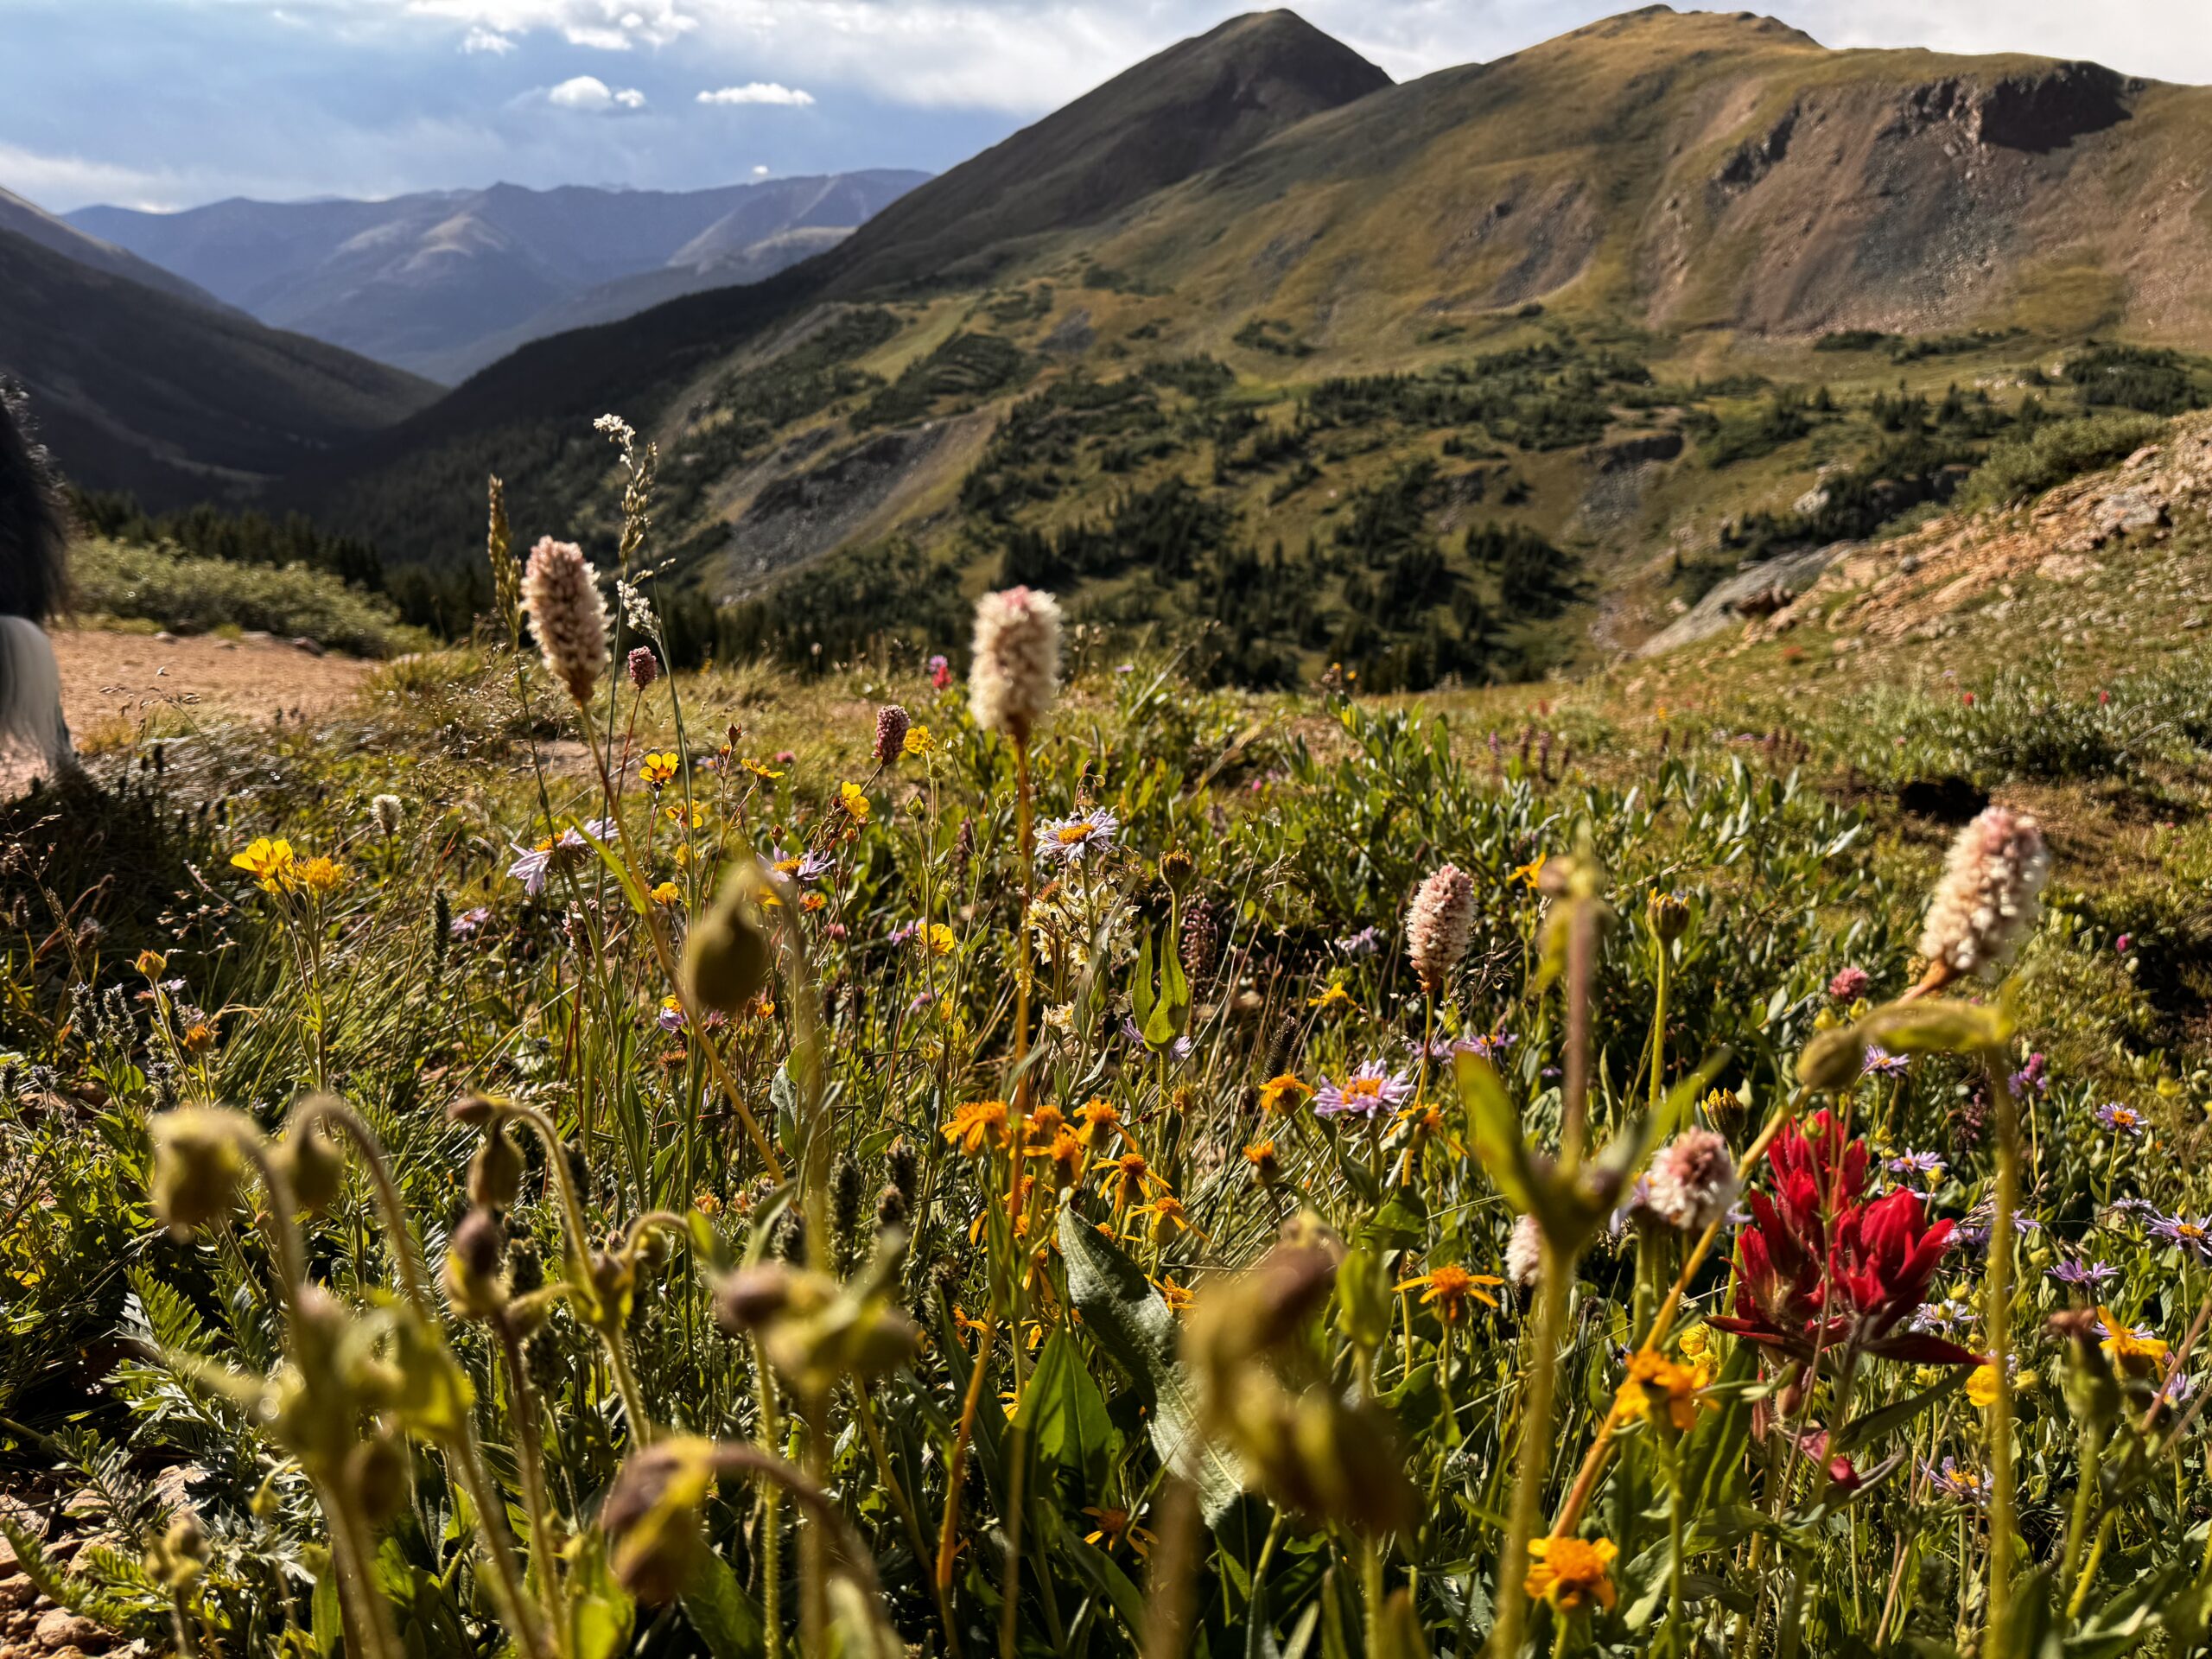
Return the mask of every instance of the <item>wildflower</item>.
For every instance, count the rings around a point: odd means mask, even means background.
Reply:
[[[839,805],[855,826],[864,824],[868,821],[871,810],[870,804],[864,791],[856,784],[848,781],[840,785]]]
[[[1030,1138],[1030,1147],[1033,1149],[1048,1142],[1062,1131],[1065,1122],[1063,1113],[1058,1106],[1047,1103],[1038,1107],[1027,1115],[1024,1126]]]
[[[292,874],[293,883],[303,891],[317,897],[326,897],[337,891],[343,884],[345,877],[343,868],[329,857],[318,855],[296,865]]]
[[[953,681],[949,659],[940,653],[929,658],[927,665],[932,689],[940,693],[948,689]]]
[[[550,871],[556,868],[571,868],[588,845],[574,826],[562,831],[558,838],[543,837],[528,852],[518,847],[513,849],[518,855],[507,870],[509,877],[523,880],[526,893],[535,897],[543,892]]]
[[[1520,884],[1533,891],[1539,887],[1547,860],[1547,855],[1539,853],[1534,860],[1512,870],[1507,878],[1507,886]]]
[[[1885,1160],[1885,1168],[1891,1173],[1919,1175],[1930,1188],[1940,1185],[1948,1166],[1940,1154],[1907,1151]]]
[[[1531,1562],[1525,1585],[1527,1593],[1548,1603],[1558,1612],[1572,1613],[1593,1600],[1610,1612],[1618,1597],[1608,1570],[1619,1551],[1609,1539],[1586,1541],[1568,1536],[1534,1539],[1528,1547]]]
[[[1263,1187],[1272,1187],[1281,1180],[1281,1170],[1274,1143],[1271,1139],[1246,1145],[1242,1154],[1255,1178]]]
[[[149,980],[158,979],[166,966],[166,956],[149,948],[142,950],[133,964],[140,974]]]
[[[1335,942],[1335,948],[1346,957],[1356,960],[1371,957],[1380,953],[1383,942],[1382,934],[1376,927],[1370,925],[1350,936]]]
[[[1691,1325],[1681,1333],[1678,1346],[1682,1356],[1694,1366],[1702,1366],[1712,1351],[1712,1333],[1708,1326],[1700,1322]]]
[[[628,679],[634,688],[642,690],[656,682],[660,675],[660,664],[651,647],[639,645],[630,650],[626,660],[626,670]]]
[[[1171,1313],[1179,1315],[1188,1311],[1194,1302],[1194,1295],[1190,1288],[1179,1283],[1171,1276],[1165,1276],[1154,1283],[1164,1303]]]
[[[252,842],[244,851],[232,855],[230,865],[245,870],[254,876],[264,892],[274,893],[284,890],[289,886],[295,868],[295,855],[288,840],[261,837]]]
[[[373,798],[371,804],[372,820],[381,833],[388,838],[397,835],[404,816],[404,804],[398,796],[388,793],[381,793]]]
[[[1121,823],[1113,812],[1101,807],[1084,814],[1045,823],[1036,831],[1036,854],[1041,861],[1071,867],[1081,863],[1088,855],[1103,855],[1112,851]]]
[[[1433,1141],[1440,1143],[1459,1157],[1465,1157],[1465,1148],[1451,1131],[1441,1110],[1433,1106],[1421,1106],[1417,1103],[1399,1111],[1396,1121],[1408,1130],[1411,1138],[1416,1147]]]
[[[2101,1346],[2117,1369],[2134,1378],[2146,1378],[2166,1368],[2170,1353],[2169,1345],[2147,1330],[2130,1327],[2102,1306],[2096,1309],[2103,1334]]]
[[[1393,1073],[1379,1062],[1368,1062],[1341,1082],[1327,1081],[1314,1096],[1314,1114],[1321,1118],[1351,1115],[1371,1121],[1385,1110],[1397,1109],[1413,1091],[1413,1081],[1402,1073]]]
[[[1083,1141],[1072,1133],[1064,1128],[1054,1135],[1048,1145],[1033,1147],[1030,1156],[1047,1160],[1052,1165],[1055,1191],[1065,1190],[1077,1185],[1081,1180],[1089,1153]]]
[[[1531,1288],[1537,1283],[1541,1261],[1541,1230],[1533,1213],[1517,1217],[1505,1249],[1504,1263],[1507,1278],[1518,1287]]]
[[[767,763],[757,758],[747,757],[740,762],[743,769],[758,779],[768,782],[779,780],[786,776],[785,772],[774,769]]]
[[[1447,1326],[1458,1325],[1467,1316],[1471,1301],[1478,1300],[1495,1310],[1500,1304],[1487,1290],[1503,1284],[1504,1281],[1494,1275],[1474,1274],[1457,1264],[1446,1264],[1433,1268],[1428,1273],[1402,1282],[1396,1287],[1401,1294],[1420,1289],[1421,1306],[1434,1307],[1440,1320]]]
[[[969,687],[971,711],[979,728],[1004,732],[1020,743],[1026,743],[1036,724],[1049,709],[1057,693],[1060,663],[1060,608],[1052,595],[1020,586],[983,596],[976,608]]]
[[[1357,1007],[1357,1004],[1349,991],[1342,983],[1332,982],[1319,995],[1308,1000],[1307,1006],[1325,1016],[1348,1011]]]
[[[596,586],[596,573],[578,546],[546,537],[539,541],[530,554],[523,576],[522,607],[537,637],[545,666],[580,704],[588,702],[607,656],[607,618],[604,601]]]
[[[1639,1351],[1630,1357],[1626,1375],[1616,1391],[1616,1402],[1623,1412],[1657,1422],[1662,1411],[1667,1423],[1678,1432],[1689,1430],[1694,1424],[1698,1394],[1710,1384],[1711,1376],[1703,1366],[1682,1365],[1656,1351]]]
[[[1205,1235],[1191,1220],[1181,1200],[1171,1193],[1162,1192],[1148,1204],[1135,1206],[1129,1211],[1131,1216],[1150,1216],[1152,1238],[1156,1244],[1185,1231],[1197,1233],[1202,1239]]]
[[[647,753],[641,765],[640,774],[643,780],[656,791],[677,777],[680,770],[680,758],[673,752]]]
[[[2001,1379],[1997,1365],[1993,1362],[1985,1362],[1975,1368],[1968,1376],[1965,1390],[1968,1399],[1975,1407],[1986,1409],[1995,1403],[1999,1398]]]
[[[1450,1052],[1454,1055],[1464,1053],[1494,1062],[1499,1061],[1517,1041],[1516,1034],[1494,1031],[1487,1035],[1463,1036],[1450,1044]]]
[[[1149,1187],[1164,1185],[1150,1170],[1148,1161],[1141,1153],[1131,1150],[1112,1159],[1102,1160],[1094,1167],[1109,1174],[1116,1210],[1122,1210],[1143,1200]]]
[[[1408,953],[1426,992],[1433,997],[1440,990],[1447,976],[1466,954],[1471,937],[1474,918],[1474,893],[1471,879],[1455,865],[1446,863],[1421,882],[1409,910],[1407,923]]]
[[[1839,1002],[1848,1003],[1854,1001],[1866,993],[1872,978],[1866,970],[1855,966],[1847,966],[1834,975],[1827,985],[1828,995]]]
[[[682,896],[677,884],[671,880],[663,880],[652,888],[651,896],[656,902],[667,906],[672,906],[680,903]]]
[[[2103,1128],[2132,1139],[2139,1139],[2145,1132],[2146,1125],[2143,1116],[2133,1109],[2119,1103],[2107,1103],[2098,1109],[2094,1114],[2095,1121]]]
[[[1985,1505],[1993,1490],[1993,1478],[1987,1473],[1961,1469],[1953,1456],[1946,1455],[1939,1466],[1922,1462],[1921,1471],[1933,1491],[1944,1497],[1978,1506]]]
[[[1652,1211],[1670,1225],[1689,1230],[1700,1230],[1725,1217],[1739,1188],[1737,1172],[1726,1141],[1713,1130],[1693,1128],[1675,1138],[1654,1159],[1649,1179],[1649,1205]]]
[[[1007,1108],[1004,1101],[990,1100],[968,1103],[958,1108],[943,1133],[947,1141],[958,1146],[965,1155],[976,1156],[1008,1143]]]
[[[927,727],[915,723],[907,729],[901,741],[901,753],[911,757],[923,757],[931,753],[935,747],[935,741]]]
[[[1899,1077],[1905,1075],[1909,1069],[1909,1056],[1891,1054],[1877,1045],[1868,1044],[1864,1052],[1862,1071],[1866,1075]]]
[[[905,743],[910,723],[906,711],[900,705],[890,704],[880,709],[877,715],[872,753],[878,765],[893,765],[905,751]]]
[[[1928,1224],[1918,1193],[1902,1187],[1869,1203],[1863,1198],[1869,1154],[1863,1141],[1845,1141],[1840,1126],[1825,1110],[1815,1116],[1809,1137],[1793,1125],[1783,1129],[1768,1153],[1776,1193],[1748,1195],[1756,1224],[1740,1236],[1736,1314],[1710,1323],[1804,1363],[1854,1347],[1859,1351],[1933,1364],[1976,1363],[1980,1357],[1934,1335],[1897,1328],[1926,1301],[1929,1286],[1955,1230],[1949,1219]]]
[[[1123,1134],[1118,1113],[1113,1105],[1102,1097],[1093,1097],[1076,1110],[1075,1118],[1078,1127],[1076,1132],[1086,1146],[1095,1150],[1111,1137]]]
[[[2031,815],[1993,804],[1967,826],[1955,842],[1930,906],[1919,948],[1929,964],[1924,982],[1935,988],[1960,976],[1974,973],[1993,978],[2001,971],[2036,925],[2041,891],[2049,874],[2050,855],[2038,824]]]
[[[684,1027],[685,1019],[680,1002],[677,997],[671,995],[664,997],[655,1017],[657,1025],[664,1032],[672,1033],[680,1031]]]
[[[950,954],[956,947],[957,938],[952,929],[944,923],[930,924],[925,935],[927,948],[931,955],[941,957]]]
[[[2066,1285],[2080,1287],[2094,1287],[2120,1277],[2119,1269],[2100,1261],[2070,1257],[2062,1261],[2051,1269],[2050,1276]]]
[[[2212,1217],[2190,1218],[2181,1215],[2158,1216],[2151,1221],[2149,1230],[2155,1236],[2185,1249],[2204,1261],[2212,1261]]]
[[[686,828],[696,830],[706,828],[709,815],[706,806],[696,802],[688,805],[682,802],[670,802],[663,807],[663,815],[665,819],[680,829]],[[684,857],[686,849],[677,849],[677,857]]]
[[[1128,1510],[1116,1508],[1085,1507],[1082,1512],[1098,1522],[1096,1529],[1085,1535],[1084,1542],[1103,1548],[1109,1553],[1125,1542],[1140,1559],[1147,1558],[1155,1540],[1148,1530],[1136,1524]],[[941,664],[944,659],[938,658],[932,661]]]
[[[1283,1115],[1295,1109],[1313,1096],[1315,1090],[1294,1074],[1284,1072],[1270,1079],[1261,1086],[1258,1103],[1259,1109],[1263,1117]]]
[[[454,918],[450,925],[451,936],[457,939],[464,939],[474,936],[491,917],[490,908],[478,906]]]

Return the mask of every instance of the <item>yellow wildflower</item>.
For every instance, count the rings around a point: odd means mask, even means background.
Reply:
[[[953,931],[949,925],[941,923],[930,925],[926,935],[929,950],[933,956],[943,957],[950,954],[956,947],[957,939]]]
[[[657,752],[645,754],[640,768],[641,778],[649,786],[657,791],[677,777],[680,770],[680,759],[674,752]]]
[[[655,901],[664,906],[674,906],[681,902],[681,892],[672,880],[663,880],[653,888],[651,895]]]
[[[1999,1395],[1999,1374],[1994,1362],[1981,1363],[1973,1370],[1967,1382],[1965,1391],[1970,1402],[1978,1408],[1986,1408],[1996,1402]]]
[[[1532,861],[1515,868],[1507,877],[1507,885],[1521,884],[1532,890],[1537,889],[1547,860],[1546,854],[1539,853]]]
[[[943,1130],[944,1137],[969,1156],[979,1155],[994,1147],[1005,1146],[1009,1139],[1007,1103],[996,1100],[969,1102],[957,1109],[952,1120]]]
[[[2104,1327],[2110,1334],[2100,1344],[2117,1369],[2133,1377],[2146,1378],[2164,1370],[2169,1358],[2169,1344],[2154,1337],[2140,1336],[2107,1308],[2100,1306],[2096,1313]]]
[[[344,869],[336,862],[326,855],[316,855],[296,865],[291,880],[302,889],[318,897],[326,896],[338,890],[344,881]]]
[[[1355,1008],[1358,1005],[1342,982],[1332,982],[1320,995],[1308,1000],[1307,1006],[1326,1014],[1337,1014]]]
[[[865,791],[856,784],[849,781],[840,785],[840,806],[857,823],[865,823],[869,820],[871,807]]]
[[[903,753],[910,756],[923,756],[931,752],[935,746],[934,739],[926,726],[914,724],[908,728],[902,743]]]
[[[1125,1541],[1140,1559],[1147,1557],[1155,1540],[1148,1530],[1135,1523],[1129,1511],[1116,1508],[1085,1507],[1083,1513],[1096,1521],[1098,1526],[1085,1536],[1084,1542],[1100,1547],[1109,1552]]]
[[[1560,1612],[1573,1612],[1593,1600],[1609,1611],[1614,1607],[1617,1593],[1607,1570],[1618,1554],[1618,1547],[1605,1537],[1592,1541],[1572,1537],[1549,1537],[1532,1541],[1528,1548],[1532,1562],[1524,1585],[1528,1594],[1543,1600]]]
[[[1657,1351],[1640,1351],[1630,1357],[1626,1376],[1616,1391],[1616,1403],[1623,1412],[1656,1421],[1662,1409],[1669,1424],[1677,1431],[1686,1431],[1694,1424],[1698,1394],[1711,1383],[1710,1374],[1703,1365],[1688,1366],[1669,1360]]]
[[[744,769],[756,778],[764,781],[776,781],[785,776],[784,772],[772,769],[767,763],[757,759],[747,757],[741,762]]]
[[[233,855],[229,863],[252,874],[264,892],[274,893],[284,890],[289,884],[295,867],[295,855],[287,840],[260,837],[252,842],[245,851]]]
[[[1262,1085],[1259,1098],[1259,1109],[1263,1117],[1287,1113],[1304,1104],[1314,1093],[1313,1089],[1294,1075],[1286,1072],[1278,1075]]]
[[[1458,1264],[1444,1264],[1422,1275],[1402,1282],[1397,1287],[1400,1294],[1421,1290],[1421,1305],[1434,1307],[1440,1319],[1448,1326],[1458,1325],[1466,1317],[1471,1300],[1478,1300],[1494,1309],[1500,1305],[1486,1288],[1503,1285],[1503,1279],[1492,1275],[1473,1274]]]

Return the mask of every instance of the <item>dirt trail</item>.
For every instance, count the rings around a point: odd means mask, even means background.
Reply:
[[[65,713],[73,737],[88,752],[131,740],[150,717],[170,728],[212,717],[289,718],[321,712],[349,700],[377,664],[334,653],[321,654],[262,635],[231,640],[211,636],[177,638],[115,632],[60,630],[51,635],[61,677]],[[36,770],[24,756],[0,754],[0,790],[19,790]]]

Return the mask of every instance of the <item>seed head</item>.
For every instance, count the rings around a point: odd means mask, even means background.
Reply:
[[[1019,587],[984,595],[977,605],[969,683],[971,711],[980,728],[1004,732],[1024,743],[1051,706],[1057,694],[1060,664],[1060,608],[1052,594]]]
[[[1701,1230],[1726,1216],[1738,1188],[1738,1175],[1726,1142],[1713,1130],[1694,1127],[1675,1138],[1655,1159],[1649,1175],[1648,1206],[1667,1223],[1687,1230]]]
[[[596,586],[596,572],[576,544],[556,541],[549,537],[542,538],[531,550],[523,577],[523,608],[536,635],[546,669],[581,703],[588,702],[607,657],[608,621],[604,601]]]
[[[1964,975],[1978,973],[1988,979],[1998,977],[2037,923],[2040,893],[2050,872],[2050,854],[2038,824],[2030,814],[1993,804],[1964,829],[1955,843],[1930,905],[1919,949],[1929,962],[1924,983],[1933,989]]]
[[[1426,991],[1434,995],[1469,950],[1474,919],[1474,895],[1471,880],[1456,866],[1446,863],[1427,878],[1416,893],[1408,916],[1408,951]]]
[[[384,793],[372,798],[372,814],[376,826],[384,836],[390,837],[397,835],[404,816],[404,803],[397,795]]]

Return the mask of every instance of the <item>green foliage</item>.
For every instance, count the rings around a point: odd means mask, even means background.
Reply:
[[[312,640],[364,655],[385,656],[422,644],[419,634],[404,626],[391,602],[353,588],[327,573],[302,565],[276,566],[177,554],[163,548],[97,540],[80,543],[73,551],[72,576],[79,608],[95,614],[151,620],[181,631],[202,632],[230,626]]]
[[[891,385],[883,388],[854,413],[852,423],[856,430],[883,425],[904,424],[929,416],[944,399],[956,399],[964,405],[1016,385],[1031,372],[1031,360],[1014,345],[998,335],[958,332],[925,356],[910,364]]]
[[[2212,360],[2169,349],[2093,343],[2090,348],[2069,360],[2065,377],[2079,388],[2085,404],[2131,409],[2170,416],[2212,404]]]
[[[2157,416],[2107,412],[2037,423],[2023,437],[1999,442],[1967,480],[1960,494],[1960,505],[1966,508],[2003,506],[2026,500],[2081,474],[2111,466],[2160,435],[2166,423]]]

